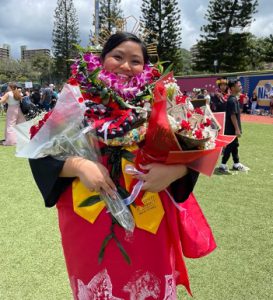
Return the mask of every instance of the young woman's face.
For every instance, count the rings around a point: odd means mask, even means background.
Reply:
[[[225,92],[227,88],[227,85],[223,83],[221,84],[220,85],[220,90],[223,92]]]
[[[132,41],[127,41],[120,44],[115,48],[108,53],[106,55],[103,62],[104,69],[110,72],[128,77],[129,78],[142,72],[144,64],[144,59],[142,49],[140,45]]]

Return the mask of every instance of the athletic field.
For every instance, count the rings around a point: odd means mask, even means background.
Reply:
[[[247,119],[243,124],[243,136],[240,140],[240,152],[241,162],[252,169],[247,173],[234,173],[230,176],[226,175],[214,175],[210,178],[201,176],[196,186],[195,193],[214,232],[218,247],[216,251],[207,257],[196,260],[186,260],[189,272],[194,299],[199,300],[268,300],[273,299],[273,156],[273,125],[255,123]],[[14,158],[15,148],[0,146],[0,201],[1,205],[0,224],[0,300],[49,300],[72,300],[62,252],[55,208],[49,209],[44,208],[42,199],[34,183],[26,160]],[[3,139],[4,117],[0,115],[0,139]],[[190,299],[183,290],[180,290],[179,299]]]

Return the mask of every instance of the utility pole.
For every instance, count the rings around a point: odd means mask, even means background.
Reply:
[[[99,0],[95,0],[95,38],[98,42],[99,30]]]

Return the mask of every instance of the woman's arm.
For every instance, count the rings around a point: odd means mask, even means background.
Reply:
[[[8,93],[7,93],[2,97],[0,97],[0,104],[8,102],[7,101],[8,97]]]
[[[107,174],[106,178],[109,177],[108,172],[102,165],[91,162],[86,165],[86,160],[78,157],[69,158],[65,161],[61,161],[49,156],[44,158],[34,159],[30,159],[29,162],[33,176],[38,187],[44,199],[46,207],[50,207],[54,206],[57,202],[60,196],[76,177],[79,177],[88,188],[93,190],[98,188],[94,187],[94,183],[90,185],[90,181],[94,180],[99,181],[102,179],[95,174],[100,173]],[[109,184],[113,187],[111,181]],[[109,182],[109,179],[106,180]],[[111,191],[113,193],[112,188]]]

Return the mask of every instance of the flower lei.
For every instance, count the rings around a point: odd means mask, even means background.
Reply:
[[[129,79],[124,76],[109,72],[104,69],[101,62],[100,57],[81,47],[79,57],[73,60],[71,67],[71,76],[68,81],[69,85],[79,85],[83,96],[77,100],[80,102],[84,102],[86,106],[86,110],[84,116],[86,121],[91,123],[96,129],[97,136],[105,141],[110,138],[112,145],[117,146],[125,144],[130,144],[141,141],[145,137],[146,124],[144,124],[147,120],[153,97],[152,91],[155,81],[160,77],[163,72],[163,68],[160,63],[156,66],[144,65],[143,72],[134,76]],[[48,116],[44,116],[46,117],[31,129],[31,139],[36,134],[43,125]]]
[[[96,55],[85,50],[80,53],[78,58],[74,60],[71,66],[72,77],[67,82],[73,85],[79,85],[87,108],[85,114],[85,118],[87,122],[91,122],[95,126],[98,137],[103,138],[105,142],[118,138],[112,145],[130,144],[141,141],[144,137],[146,128],[144,124],[147,120],[153,97],[153,86],[156,80],[160,77],[163,70],[162,65],[152,66],[145,64],[142,72],[130,78],[107,71],[103,68],[100,58]]]
[[[135,103],[134,99],[144,96],[145,92],[147,89],[147,85],[150,85],[161,76],[160,70],[153,66],[146,64],[144,65],[143,72],[132,77],[128,80],[124,76],[104,70],[101,62],[100,57],[90,52],[85,52],[80,54],[80,58],[75,59],[74,62],[71,66],[71,71],[72,75],[68,82],[73,85],[80,85],[86,99],[90,99],[90,96],[99,96],[103,100],[108,99],[110,95],[115,100],[119,101],[121,100],[125,103]]]

